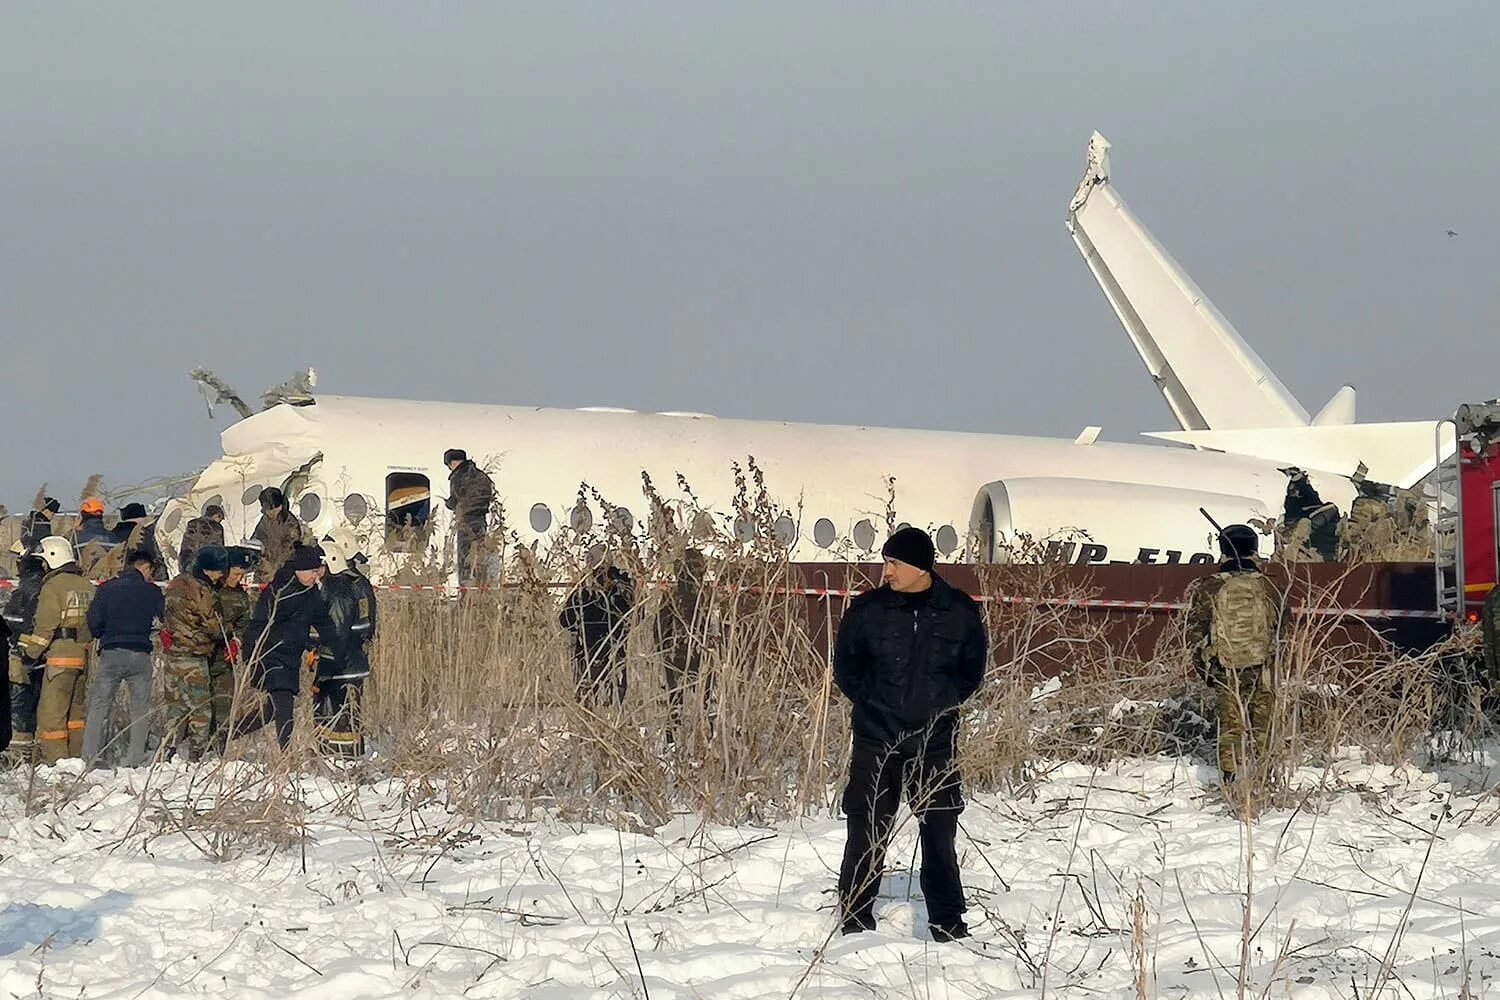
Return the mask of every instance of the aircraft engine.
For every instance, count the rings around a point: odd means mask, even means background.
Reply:
[[[1204,507],[1222,526],[1271,517],[1264,503],[1249,497],[1152,485],[1080,479],[1023,477],[992,482],[981,487],[974,500],[970,522],[970,555],[978,562],[1026,562],[1059,561],[1080,565],[1114,563],[1172,564],[1177,563],[1207,564],[1219,560],[1215,532],[1198,510]],[[1262,541],[1262,554],[1269,554],[1273,547],[1269,538]]]

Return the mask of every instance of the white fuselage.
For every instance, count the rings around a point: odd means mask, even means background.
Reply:
[[[1174,447],[1108,444],[986,434],[818,425],[670,415],[322,396],[313,406],[278,406],[235,424],[223,434],[224,457],[206,469],[188,496],[164,511],[161,532],[170,543],[207,502],[224,501],[229,538],[247,538],[260,515],[255,496],[265,486],[286,487],[293,507],[319,536],[337,528],[353,528],[374,557],[382,553],[391,488],[430,485],[435,546],[445,543],[450,530],[444,450],[460,447],[491,474],[510,530],[524,543],[557,541],[575,525],[582,488],[595,532],[606,524],[606,512],[591,494],[628,511],[637,532],[644,530],[649,508],[641,485],[644,471],[665,500],[687,504],[679,476],[722,528],[739,529],[733,466],[755,463],[776,506],[785,510],[779,533],[798,562],[874,556],[887,532],[887,495],[894,488],[894,520],[932,530],[949,560],[996,555],[975,532],[1067,541],[1060,553],[1078,562],[1186,561],[1212,552],[1213,533],[1196,509],[1203,504],[1223,523],[1278,513],[1286,482],[1273,463]],[[1348,484],[1330,478],[1317,480],[1329,500],[1347,502]]]

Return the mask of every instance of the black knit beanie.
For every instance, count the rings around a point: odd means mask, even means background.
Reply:
[[[320,547],[312,546],[297,546],[294,550],[290,561],[293,569],[298,571],[313,570],[320,568],[324,561],[324,552]]]
[[[897,560],[924,571],[932,572],[935,562],[935,547],[932,540],[925,531],[914,527],[906,527],[897,531],[888,538],[882,549],[883,557]]]

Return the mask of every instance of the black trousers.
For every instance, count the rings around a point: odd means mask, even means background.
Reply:
[[[243,717],[235,723],[230,732],[230,738],[240,738],[256,732],[268,724],[275,723],[277,743],[284,749],[289,743],[293,731],[295,692],[285,691],[271,691],[256,713]]]
[[[955,845],[958,819],[963,807],[960,780],[950,739],[927,745],[892,747],[855,740],[848,783],[842,800],[849,830],[838,884],[843,923],[875,927],[874,909],[897,810],[903,793],[918,821],[921,855],[920,885],[926,901],[929,925],[951,925],[960,921],[965,907]]]
[[[28,681],[22,684],[11,682],[7,685],[9,700],[8,717],[13,736],[21,736],[26,740],[33,740],[36,728],[36,711],[40,695],[41,682],[43,670],[28,670]]]
[[[360,719],[364,677],[319,679],[314,704],[315,719],[325,748],[334,753],[345,756],[360,756],[364,750]]]

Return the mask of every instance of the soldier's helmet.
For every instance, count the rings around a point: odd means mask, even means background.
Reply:
[[[1219,537],[1219,546],[1223,555],[1228,558],[1252,558],[1258,554],[1258,535],[1251,526],[1243,524],[1233,524],[1224,528]]]
[[[40,557],[48,569],[55,570],[74,562],[75,556],[72,544],[66,538],[52,536],[42,540],[39,546]]]

